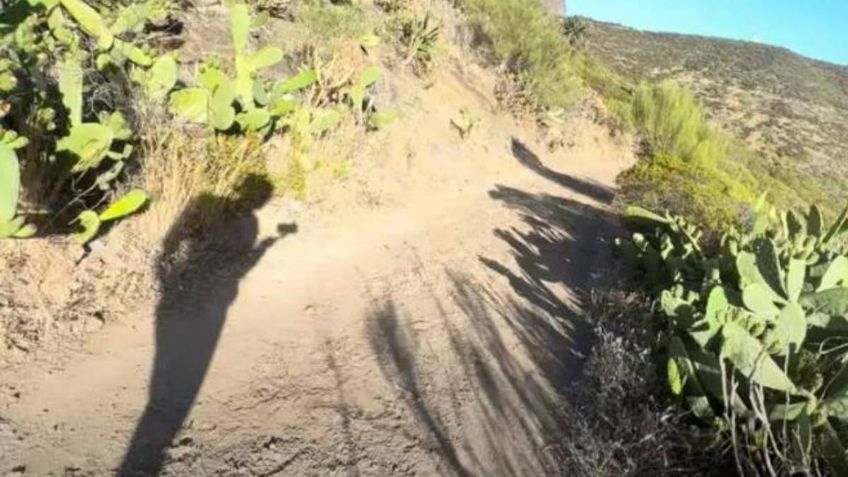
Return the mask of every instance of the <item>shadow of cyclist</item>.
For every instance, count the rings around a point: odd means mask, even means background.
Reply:
[[[157,270],[161,296],[156,312],[156,349],[147,405],[138,423],[117,476],[156,476],[162,471],[166,450],[182,427],[206,375],[230,306],[236,298],[240,281],[274,243],[286,235],[297,232],[297,224],[282,224],[278,226],[278,236],[266,238],[257,244],[258,220],[254,213],[271,198],[272,185],[260,176],[249,176],[241,186],[238,199],[227,199],[208,194],[197,197],[183,211],[165,238],[162,252],[157,261]],[[209,225],[205,218],[211,216],[224,216],[228,218]],[[234,217],[229,213],[237,210],[243,211]]]

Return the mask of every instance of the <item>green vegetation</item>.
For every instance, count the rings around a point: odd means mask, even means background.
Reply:
[[[842,159],[848,155],[848,142],[840,140],[848,135],[848,102],[844,87],[848,74],[844,68],[802,57],[787,50],[759,43],[640,31],[586,19],[580,19],[586,25],[584,49],[587,56],[604,63],[630,82],[674,80],[693,91],[701,102],[709,107],[711,122],[758,155],[757,161],[747,161],[757,173],[766,171],[800,193],[806,193],[811,182],[817,191],[813,194],[841,201],[847,199],[845,183],[848,178]]]
[[[782,207],[792,207],[823,200],[826,196],[820,187],[796,173],[776,166],[767,167],[763,161],[725,134],[718,131],[708,124],[704,110],[692,93],[674,82],[668,80],[652,85],[643,83],[635,90],[629,108],[622,108],[622,121],[628,120],[645,140],[644,157],[631,169],[620,176],[618,180],[621,190],[619,201],[682,214],[711,229],[744,222],[756,200],[763,192],[767,192],[774,203]]]
[[[585,41],[587,26],[584,20],[578,17],[570,16],[562,19],[562,30],[571,45],[576,48],[580,48],[585,46]]]
[[[238,131],[269,133],[286,116],[295,112],[301,106],[292,93],[309,86],[317,80],[316,72],[307,70],[288,80],[282,80],[270,85],[259,76],[259,70],[270,68],[282,59],[283,52],[277,47],[265,47],[253,53],[247,51],[251,19],[247,5],[237,5],[232,8],[231,30],[235,56],[234,60],[236,76],[232,79],[213,61],[202,66],[198,79],[198,86],[178,90],[170,96],[170,110],[176,116],[195,122],[207,125],[219,131],[228,131],[235,127]]]
[[[622,174],[618,179],[622,192],[618,200],[624,202],[646,204],[652,208],[663,210],[671,210],[689,215],[697,222],[712,227],[736,223],[740,220],[746,208],[755,198],[753,178],[747,177],[748,181],[744,182],[739,179],[739,174],[749,174],[742,165],[726,161],[730,170],[711,167],[687,161],[677,157],[662,155],[642,159],[631,169]]]
[[[451,118],[450,123],[456,129],[463,140],[470,136],[480,120],[475,116],[466,108],[461,108],[458,113],[458,114]]]
[[[743,163],[730,156],[729,140],[708,125],[702,108],[689,91],[670,81],[653,85],[642,83],[634,93],[629,114],[634,126],[646,142],[645,158],[619,178],[623,200],[642,204],[650,207],[685,213],[700,223],[715,227],[739,222],[746,208],[757,198],[759,187],[758,181]]]
[[[110,205],[103,211],[98,214],[90,210],[86,210],[80,213],[77,220],[82,228],[82,230],[72,235],[73,240],[80,244],[86,244],[95,237],[103,224],[131,215],[143,207],[146,203],[148,199],[147,193],[141,190],[135,189],[130,191]]]
[[[666,353],[669,386],[694,415],[732,445],[740,475],[748,475],[757,469],[769,475],[815,474],[824,461],[836,476],[848,471],[846,452],[848,421],[844,403],[848,397],[848,386],[845,315],[848,310],[848,261],[846,240],[848,208],[828,227],[815,205],[805,214],[779,213],[761,199],[757,204],[751,232],[743,233],[734,228],[725,228],[719,244],[705,243],[703,231],[680,216],[655,214],[644,209],[631,208],[628,215],[637,231],[631,241],[618,241],[623,255],[644,273],[648,288],[660,291],[662,330],[659,344]]]
[[[668,155],[675,156],[687,161],[713,165],[727,155],[727,146],[723,138],[707,124],[704,112],[691,92],[670,81],[664,81],[654,85],[643,83],[637,89],[633,98],[632,114],[634,122],[650,146],[652,155]]]
[[[744,222],[754,201],[766,190],[776,204],[786,207],[799,205],[826,197],[821,188],[790,169],[766,164],[763,160],[751,154],[737,141],[709,124],[705,111],[692,92],[674,82],[643,83],[634,88],[622,77],[578,49],[583,45],[588,28],[581,19],[561,21],[549,17],[541,6],[514,1],[468,0],[463,3],[473,22],[486,37],[494,54],[517,80],[521,97],[526,92],[530,102],[538,108],[555,111],[573,104],[583,93],[586,86],[599,93],[607,108],[613,130],[635,130],[645,141],[644,158],[631,170],[621,176],[619,201],[685,213],[701,224],[714,227]]]
[[[635,75],[636,87],[589,56],[580,56],[580,77],[601,95],[616,128],[635,131],[643,141],[640,162],[619,177],[619,202],[672,212],[656,214],[642,208],[628,207],[628,218],[635,231],[631,240],[618,241],[620,250],[638,273],[638,286],[660,305],[653,323],[642,324],[654,337],[654,349],[664,358],[654,366],[667,371],[668,387],[684,407],[713,438],[692,440],[700,444],[691,457],[730,449],[739,475],[840,475],[848,473],[848,417],[842,408],[848,394],[845,316],[848,302],[847,209],[827,228],[824,217],[837,215],[830,207],[833,196],[824,185],[796,168],[748,151],[747,145],[712,125],[704,108],[691,90],[673,80]],[[583,45],[593,29],[576,20],[563,25],[572,45]],[[781,213],[764,202],[766,197],[783,210],[819,202],[805,214]],[[604,55],[627,63],[627,56],[617,51]],[[675,423],[685,442],[688,423]]]
[[[516,76],[521,87],[530,91],[537,106],[544,109],[560,109],[574,105],[584,92],[584,84],[579,75],[579,62],[575,57],[574,52],[558,21],[548,14],[540,2],[528,2],[520,0],[462,0],[462,4],[470,15],[472,23],[485,35],[492,52],[508,71]]]
[[[309,31],[323,40],[355,39],[371,32],[370,25],[362,8],[349,2],[332,2],[324,0],[302,0],[297,7],[297,19],[308,27]]]
[[[650,357],[632,352],[655,337],[671,390],[690,413],[733,451],[740,473],[815,473],[824,461],[836,474],[848,474],[845,447],[848,441],[848,265],[848,211],[826,228],[824,216],[835,215],[829,207],[811,207],[807,214],[780,213],[764,203],[764,196],[781,208],[828,201],[829,194],[810,177],[760,157],[709,121],[707,111],[690,89],[669,79],[625,78],[584,52],[592,25],[576,19],[560,20],[550,17],[540,3],[517,0],[461,0],[479,42],[499,65],[525,106],[558,119],[591,89],[601,96],[614,130],[634,131],[643,141],[642,160],[619,177],[619,202],[668,211],[661,215],[632,207],[633,239],[619,242],[622,254],[643,274],[650,298],[638,297],[628,312],[649,314],[651,299],[659,299],[658,336],[651,327],[619,333],[633,338],[632,343],[610,338],[596,353],[588,368],[599,375],[607,358],[616,360],[629,371],[606,401],[621,422],[632,424],[624,434],[603,415],[593,415],[584,441],[610,442],[623,435],[640,453],[646,450],[637,423],[647,421],[670,440],[685,423],[656,418],[663,404],[655,401],[638,422],[625,412],[653,394],[651,376],[634,376]],[[254,0],[249,3],[273,15],[284,15],[304,33],[293,50],[252,44],[270,15],[253,13],[247,4],[227,2],[230,14],[226,56],[202,59],[192,72],[155,35],[172,24],[171,3],[167,0],[92,2],[80,0],[0,0],[0,238],[22,238],[57,233],[84,246],[117,221],[148,208],[140,218],[168,226],[196,197],[216,197],[189,222],[199,230],[231,210],[215,210],[250,200],[249,178],[257,178],[300,200],[309,197],[310,174],[326,165],[316,150],[329,135],[382,130],[398,119],[395,112],[377,107],[376,86],[383,77],[381,42],[394,42],[396,57],[385,63],[408,65],[417,73],[435,72],[439,48],[449,22],[404,0],[376,0],[373,5],[323,0]],[[580,462],[581,468],[618,475],[634,469],[630,457],[611,461],[605,453]],[[449,122],[463,140],[473,135],[480,119],[463,107]],[[819,95],[804,83],[800,93],[845,108],[832,85]],[[281,168],[271,170],[268,150],[285,157]],[[652,456],[651,470],[668,463],[668,453]],[[351,162],[344,156],[334,174],[344,175]],[[792,96],[785,87],[772,87],[769,92]],[[605,389],[597,376],[590,389]],[[683,451],[674,448],[675,463]]]
[[[156,0],[96,9],[78,0],[22,1],[9,3],[0,14],[0,132],[6,144],[1,152],[5,176],[0,193],[4,198],[4,236],[27,237],[36,233],[35,224],[23,225],[24,219],[16,214],[21,198],[26,204],[23,215],[38,209],[38,222],[49,226],[58,221],[78,225],[77,241],[86,242],[96,234],[100,221],[117,219],[136,211],[146,202],[146,195],[138,190],[116,201],[98,214],[94,210],[118,195],[119,177],[129,162],[136,157],[134,146],[138,135],[127,115],[133,110],[131,94],[126,88],[134,79],[151,78],[153,67],[161,67],[144,33],[145,25],[167,23],[170,12],[165,2]],[[154,94],[155,84],[145,80],[145,88]]]
[[[14,237],[19,238],[27,238],[36,232],[34,226],[25,224],[23,217],[17,216],[17,206],[19,198],[20,184],[20,175],[18,158],[13,148],[21,148],[27,143],[16,138],[16,134],[10,131],[5,134],[4,141],[0,143],[0,238]]]
[[[366,131],[384,128],[396,118],[392,111],[378,111],[370,100],[369,89],[382,76],[379,68],[366,67],[360,72],[331,70],[319,54],[303,57],[299,74],[274,81],[263,74],[282,60],[285,52],[274,46],[251,49],[251,30],[267,22],[268,14],[253,16],[244,3],[230,6],[231,58],[207,58],[193,76],[181,71],[175,54],[156,52],[153,30],[166,28],[170,21],[170,3],[165,0],[138,1],[114,7],[96,6],[77,0],[16,0],[0,12],[0,165],[4,173],[0,188],[0,234],[4,237],[31,237],[43,226],[45,232],[71,233],[75,241],[85,244],[97,235],[102,222],[113,221],[140,210],[149,200],[146,191],[135,189],[124,195],[132,183],[146,183],[133,175],[168,168],[146,162],[159,160],[166,155],[151,123],[174,121],[172,127],[191,129],[190,123],[206,126],[205,137],[224,135],[270,137],[280,133],[292,144],[292,170],[302,170],[304,158],[313,142],[333,129],[348,115]],[[298,12],[318,36],[360,35],[370,29],[356,6],[304,2]],[[226,194],[214,181],[203,180],[210,189]],[[229,146],[208,151],[212,160]]]

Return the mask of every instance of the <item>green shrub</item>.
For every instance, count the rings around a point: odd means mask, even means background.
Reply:
[[[566,37],[571,45],[576,48],[581,48],[585,45],[587,25],[585,21],[578,17],[570,16],[561,20],[561,25],[563,33]]]
[[[429,72],[433,67],[442,24],[439,20],[427,13],[422,16],[410,14],[399,20],[399,39],[405,50],[405,55],[404,63],[412,65],[415,71],[422,73]]]
[[[774,205],[784,208],[802,206],[815,202],[828,204],[828,196],[819,184],[787,169],[765,163],[762,159],[708,124],[705,112],[691,92],[668,80],[655,85],[641,84],[633,95],[629,108],[611,93],[607,102],[623,123],[629,119],[645,140],[647,148],[645,156],[632,168],[618,177],[621,190],[619,202],[643,205],[647,207],[686,215],[698,224],[714,229],[745,221],[756,198],[765,192]],[[828,207],[824,207],[825,212],[834,212]]]
[[[755,206],[750,232],[742,233],[736,228],[719,228],[722,238],[718,244],[706,243],[704,231],[678,215],[658,215],[637,207],[627,211],[636,232],[631,241],[618,241],[622,255],[638,268],[648,290],[659,290],[661,320],[660,349],[665,351],[670,391],[707,427],[732,447],[740,475],[819,475],[826,465],[834,475],[848,475],[848,406],[848,347],[848,272],[847,209],[828,227],[819,209],[813,205],[806,214],[781,213],[761,200]]]
[[[742,150],[738,153],[740,160],[757,180],[760,190],[767,193],[770,202],[783,209],[807,207],[811,203],[819,204],[819,207],[825,215],[834,216],[840,211],[834,208],[834,199],[840,197],[827,188],[828,179],[824,178],[815,180],[793,169],[776,164],[767,162],[752,153]],[[841,184],[836,184],[835,187],[842,188]]]
[[[521,0],[463,0],[462,4],[470,15],[472,22],[487,38],[496,57],[532,91],[537,105],[543,108],[563,108],[571,106],[582,96],[584,87],[575,64],[573,50],[562,30],[560,23],[548,14],[540,2]]]
[[[671,155],[703,163],[716,164],[727,152],[726,141],[708,125],[703,109],[690,91],[669,80],[653,85],[643,83],[638,87],[633,97],[632,113],[634,122],[650,146],[653,154]]]
[[[698,223],[713,228],[738,223],[744,213],[756,198],[757,183],[741,164],[724,161],[724,168],[707,166],[691,161],[686,161],[676,156],[661,155],[642,159],[634,167],[620,175],[617,180],[620,187],[620,193],[616,200],[626,204],[639,203],[651,208],[662,210],[669,210],[689,216]]]

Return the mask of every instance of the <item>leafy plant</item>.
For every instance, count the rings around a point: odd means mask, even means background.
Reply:
[[[368,110],[369,106],[366,101],[368,89],[381,78],[382,74],[380,69],[372,66],[365,69],[361,72],[359,76],[346,90],[346,95],[349,101],[351,107],[357,116],[357,120],[361,122],[363,117],[364,112]]]
[[[572,47],[578,48],[582,48],[584,45],[587,27],[586,22],[580,18],[572,16],[561,19],[562,25],[562,30]]]
[[[806,214],[779,213],[762,199],[756,204],[754,221],[748,234],[729,227],[715,246],[707,242],[703,231],[683,218],[668,213],[661,215],[639,208],[630,208],[627,215],[637,230],[631,241],[618,241],[621,253],[644,273],[648,284],[659,291],[665,331],[663,342],[666,353],[669,385],[673,393],[681,396],[692,413],[732,442],[740,474],[757,467],[771,474],[812,473],[820,462],[827,462],[836,476],[848,469],[846,446],[848,387],[848,248],[844,237],[848,227],[848,208],[828,227],[817,207],[812,206]]]
[[[630,99],[619,86],[608,90],[607,104],[619,117],[622,122],[631,123],[643,138],[643,157],[630,169],[618,177],[619,193],[616,200],[628,204],[640,204],[649,208],[670,210],[710,229],[745,223],[758,194],[764,191],[783,209],[818,202],[826,212],[832,212],[820,181],[812,181],[787,168],[766,161],[747,150],[741,142],[710,126],[706,113],[691,91],[671,81],[655,84],[641,83]],[[596,66],[591,71],[602,72]]]
[[[231,9],[231,30],[234,49],[235,77],[231,78],[214,61],[203,65],[197,78],[198,85],[175,91],[170,96],[170,109],[172,113],[189,121],[205,124],[218,131],[228,131],[237,125],[237,130],[242,132],[261,131],[266,132],[277,126],[289,124],[285,119],[295,112],[300,106],[300,102],[293,94],[308,87],[319,80],[314,70],[306,70],[288,79],[270,83],[260,77],[260,71],[276,64],[282,59],[282,51],[275,47],[266,46],[253,53],[248,52],[248,39],[252,21],[248,7],[243,4],[234,4]]]
[[[174,55],[167,54],[161,56],[153,63],[149,69],[137,69],[133,70],[134,79],[142,88],[147,100],[153,103],[158,103],[166,99],[171,90],[175,87],[178,79],[179,70],[177,62]]]
[[[178,90],[171,94],[170,107],[172,113],[191,121],[206,124],[217,130],[224,131],[228,130],[236,123],[241,131],[259,131],[270,125],[275,112],[281,109],[279,102],[289,99],[275,95],[273,104],[269,104],[272,99],[269,95],[266,84],[259,76],[260,70],[273,66],[282,59],[282,52],[279,48],[266,46],[253,53],[248,52],[248,40],[252,21],[249,9],[246,4],[235,4],[230,9],[231,33],[234,52],[235,78],[231,78],[213,62],[205,64],[198,75],[198,86]]]
[[[147,25],[165,23],[171,11],[167,0],[136,1],[126,4],[102,4],[76,0],[17,0],[8,3],[0,13],[0,107],[0,134],[16,134],[18,143],[11,146],[18,149],[15,172],[18,194],[26,196],[26,203],[39,202],[40,208],[56,215],[108,199],[109,193],[134,151],[135,134],[121,111],[129,109],[134,80],[148,79],[150,87],[145,89],[155,96],[154,78],[161,83],[162,59],[156,57],[148,43]],[[25,227],[10,236],[30,235],[35,228]],[[14,218],[21,226],[22,218]]]
[[[366,51],[375,48],[379,46],[382,40],[380,37],[372,33],[368,33],[361,36],[357,40],[361,48]]]
[[[120,141],[128,141],[133,136],[122,115],[118,112],[101,114],[97,122],[84,122],[82,109],[83,99],[83,75],[81,63],[78,58],[72,57],[59,66],[59,88],[63,102],[69,112],[70,129],[68,135],[58,140],[56,144],[56,152],[70,155],[73,162],[72,172],[78,173],[97,168],[106,157],[119,161],[126,159],[132,153],[132,147],[128,144],[119,152],[113,150],[113,146]]]
[[[97,234],[104,223],[117,220],[128,216],[140,210],[148,201],[148,195],[143,191],[138,189],[134,189],[115,201],[99,214],[91,210],[85,210],[80,213],[76,220],[79,224],[82,230],[72,235],[72,239],[81,245],[85,244],[92,240]]]
[[[393,111],[378,111],[380,112],[375,112],[369,116],[368,121],[368,128],[375,130],[379,130],[384,128],[388,126],[397,120],[397,113]]]
[[[757,198],[755,190],[762,190],[761,185],[744,163],[725,159],[715,166],[688,161],[675,156],[658,155],[640,159],[635,165],[617,178],[620,192],[615,199],[626,204],[640,203],[652,208],[670,210],[676,213],[685,215],[693,222],[713,229],[741,223]]]
[[[412,17],[407,19],[402,22],[400,30],[400,39],[406,50],[406,56],[403,64],[413,64],[420,71],[427,72],[432,69],[437,43],[442,24],[428,13],[421,17]]]

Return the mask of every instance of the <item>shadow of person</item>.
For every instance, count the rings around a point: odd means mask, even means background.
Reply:
[[[278,236],[267,238],[256,244],[259,223],[253,212],[271,199],[272,185],[260,176],[250,176],[239,187],[238,199],[226,199],[208,194],[197,197],[183,211],[166,236],[157,266],[161,297],[156,310],[155,355],[147,405],[137,425],[117,475],[122,476],[157,476],[162,469],[166,450],[182,427],[207,372],[230,306],[237,296],[239,282],[277,240],[297,231],[297,224],[282,224],[278,226]],[[206,217],[227,215],[227,219],[210,224]],[[227,213],[235,210],[244,211],[234,217]]]

